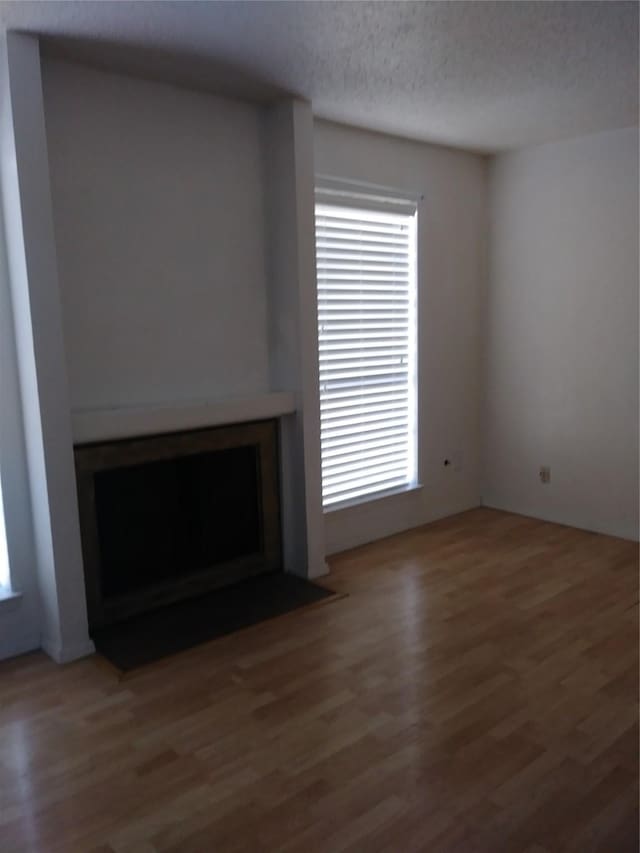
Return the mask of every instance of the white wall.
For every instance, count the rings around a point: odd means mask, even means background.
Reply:
[[[2,601],[0,595],[0,659],[20,654],[40,646],[40,629],[39,596],[35,566],[35,556],[27,464],[16,346],[6,251],[4,222],[0,230],[0,401],[0,482],[3,504],[0,508],[5,517],[7,554],[10,568],[10,580],[12,589],[20,593],[20,597]],[[0,122],[0,151],[6,152],[7,139],[4,134],[4,117]],[[0,541],[0,560],[4,556]],[[7,59],[3,54],[2,63]]]
[[[638,538],[638,130],[625,129],[537,147],[497,157],[490,168],[491,216],[490,271],[486,310],[486,338],[483,502],[488,505],[618,536]],[[551,465],[551,483],[542,485],[537,475],[540,465]]]
[[[268,390],[268,363],[262,157],[263,118],[259,107],[140,79],[92,70],[79,65],[46,59],[43,63],[43,82],[57,252],[72,408],[80,409],[247,395]]]
[[[90,652],[94,647],[88,636],[71,435],[71,426],[51,204],[38,38],[9,32],[2,46],[0,134],[0,185],[10,287],[31,510],[31,524],[7,514],[7,533],[11,555],[11,539],[17,534],[25,537],[20,543],[21,560],[32,556],[31,577],[27,578],[27,564],[11,564],[12,584],[25,586],[24,616],[33,613],[33,591],[35,575],[39,594],[39,642],[55,660],[64,661]],[[21,482],[15,495],[5,481],[4,503],[24,500]],[[33,533],[32,548],[26,537]],[[12,561],[17,548],[14,541]],[[8,641],[15,644],[15,635]]]
[[[419,342],[419,424],[420,470],[423,489],[324,514],[328,554],[479,505],[480,499],[480,300],[485,268],[486,184],[486,160],[480,156],[319,121],[315,123],[315,173],[389,186],[408,193],[425,195],[418,212]],[[457,457],[459,465],[444,467],[444,458]]]
[[[321,496],[319,386],[314,225],[313,117],[310,104],[295,100],[285,100],[276,104],[268,111],[266,126],[265,169],[268,185],[266,214],[268,235],[270,376],[272,389],[296,389],[296,414],[283,419],[280,424],[281,478],[281,498],[284,567],[286,571],[310,577],[317,577],[326,573],[324,531]]]

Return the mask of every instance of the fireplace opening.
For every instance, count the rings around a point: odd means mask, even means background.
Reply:
[[[260,551],[262,535],[257,483],[259,461],[256,446],[247,446],[203,453],[98,472],[95,476],[95,501],[100,551],[100,571],[103,594],[109,596],[124,594],[167,579],[204,571],[215,565]]]
[[[280,519],[276,420],[158,436],[114,441],[76,447],[75,452],[86,589],[90,628],[100,627],[177,600],[199,595],[261,573],[281,570]]]

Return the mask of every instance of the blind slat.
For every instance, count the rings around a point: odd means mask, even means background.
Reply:
[[[324,488],[328,490],[335,489],[341,489],[346,486],[350,488],[367,482],[376,481],[383,481],[388,477],[398,477],[398,471],[406,468],[406,456],[403,464],[393,461],[382,463],[368,464],[365,469],[361,467],[359,471],[344,471],[343,473],[330,476],[323,476],[322,480]]]
[[[323,467],[323,477],[328,478],[334,478],[347,471],[361,472],[363,459],[367,465],[367,469],[371,469],[370,460],[367,451],[353,450],[351,452],[341,455],[335,455],[326,460],[326,464]],[[379,449],[375,457],[375,464],[380,466],[394,463],[400,460],[406,465],[407,459],[406,448],[400,442],[392,446]]]

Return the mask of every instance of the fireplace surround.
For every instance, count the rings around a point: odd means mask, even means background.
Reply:
[[[107,185],[86,196],[83,168],[67,144],[73,136],[65,112],[45,103],[55,84],[36,35],[11,32],[4,39],[6,130],[2,143],[4,218],[16,226],[6,231],[11,302],[6,341],[15,333],[15,406],[9,406],[7,457],[25,498],[11,503],[18,519],[9,532],[13,582],[21,594],[14,607],[4,610],[0,657],[41,647],[57,662],[67,662],[94,652],[89,631],[74,446],[278,418],[280,466],[283,571],[309,580],[326,574],[320,467],[316,311],[313,234],[313,115],[309,104],[296,99],[274,99],[259,103],[248,139],[231,168],[215,156],[216,145],[227,151],[224,135],[190,155],[191,136],[178,135],[158,146],[123,145],[122,165]],[[72,76],[90,89],[86,103],[96,106],[96,120],[71,106],[87,129],[103,126],[98,147],[110,157],[120,137],[112,136],[111,106],[120,109],[123,98],[109,98],[109,110],[103,110],[96,73],[75,68]],[[194,187],[185,204],[172,207],[156,202],[163,172],[156,157],[175,159],[175,150],[185,153],[185,185]],[[237,173],[251,179],[248,204],[258,217],[247,239],[247,205],[239,201],[239,230],[230,229],[226,195],[215,190]],[[169,109],[194,109],[196,120],[221,124],[214,104],[187,92],[176,101],[174,87],[157,93]],[[243,312],[261,308],[256,347],[245,347],[246,323],[229,323],[228,305]],[[118,196],[124,207],[108,219],[124,226],[124,240],[112,228],[95,230],[94,214],[102,218],[104,205]],[[135,238],[140,223],[155,222],[158,216],[170,226],[164,241],[153,227],[148,248]],[[133,124],[147,141],[157,110],[142,112],[132,104]],[[113,81],[147,104],[149,100],[133,78],[115,76]],[[189,254],[189,283],[180,264],[177,275],[169,275],[164,258],[178,259]],[[238,261],[235,236],[241,237],[254,271],[246,271]],[[204,235],[189,225],[192,219],[224,225]],[[203,192],[202,165],[212,168],[214,192]],[[80,89],[71,81],[57,92],[65,103]],[[56,222],[58,201],[76,221]],[[130,181],[128,167],[149,178],[149,184]],[[195,251],[214,260],[199,266],[190,263]],[[89,594],[103,620],[107,609],[93,591]],[[206,320],[196,330],[182,311]],[[94,174],[95,161],[82,160]],[[132,346],[123,350],[123,335]]]
[[[277,420],[269,420],[75,446],[75,460],[89,628],[96,629],[133,615],[235,583],[258,574],[282,570]]]

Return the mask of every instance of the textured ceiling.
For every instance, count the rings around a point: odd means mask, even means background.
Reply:
[[[627,2],[120,2],[1,2],[0,21],[3,27],[38,32],[53,37],[54,49],[100,64],[213,89],[221,88],[253,96],[285,91],[309,98],[318,116],[404,136],[489,151],[531,144],[594,131],[638,124],[638,3]]]

